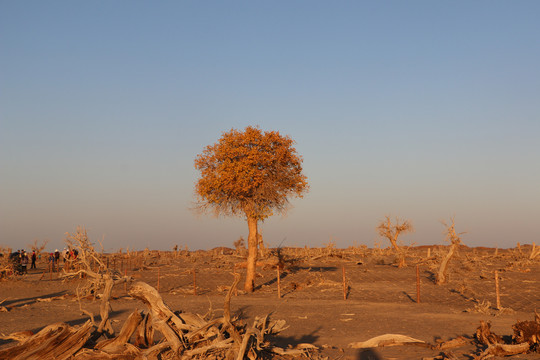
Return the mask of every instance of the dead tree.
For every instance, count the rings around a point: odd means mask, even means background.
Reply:
[[[538,249],[533,241],[531,253],[529,257],[530,260],[534,260],[536,257],[540,256],[540,246]]]
[[[477,356],[473,356],[474,359],[479,360],[490,358],[494,356],[508,356],[533,352],[540,352],[540,315],[535,311],[535,321],[519,321],[512,326],[514,333],[510,343],[504,341],[503,337],[498,336],[491,332],[490,328],[492,324],[482,321],[476,332],[475,336],[478,343],[487,347]]]
[[[395,224],[392,224],[391,217],[387,215],[383,221],[382,219],[376,229],[377,232],[380,236],[388,239],[393,247],[397,252],[399,258],[398,265],[400,267],[406,266],[405,261],[405,251],[398,246],[398,237],[402,234],[415,231],[410,220],[400,220],[397,216]]]
[[[34,244],[30,244],[27,246],[37,253],[35,254],[37,255],[41,254],[47,245],[49,241],[50,240],[43,240],[40,244],[39,242],[36,238],[33,243]]]
[[[217,359],[272,358],[276,353],[282,359],[297,359],[301,356],[312,358],[308,352],[318,350],[314,345],[300,344],[295,348],[284,349],[272,345],[267,336],[275,335],[287,328],[283,320],[271,321],[268,316],[256,317],[252,325],[248,326],[231,315],[230,306],[233,290],[240,281],[240,275],[235,273],[235,279],[227,294],[222,317],[212,319],[185,312],[173,312],[163,301],[156,289],[143,282],[134,282],[130,288],[129,295],[144,302],[148,309],[146,314],[136,310],[130,315],[117,336],[96,343],[90,338],[94,334],[91,320],[77,328],[64,324],[51,325],[34,335],[30,334],[20,337],[19,344],[12,347],[0,350],[0,359],[87,360],[101,359],[105,360],[118,359],[198,359],[210,358]],[[154,331],[161,333],[161,341],[154,343]],[[134,344],[129,342],[135,334]],[[8,338],[15,338],[15,334],[11,334]]]
[[[93,246],[90,242],[85,228],[78,226],[74,234],[66,233],[66,243],[72,248],[78,249],[78,256],[76,262],[79,270],[65,272],[64,277],[72,277],[84,275],[87,281],[83,290],[101,299],[100,312],[101,321],[97,327],[96,334],[97,338],[104,333],[108,338],[114,336],[114,332],[109,318],[110,300],[112,292],[114,286],[120,284],[127,282],[130,278],[122,275],[114,270],[110,270],[107,265],[95,250]]]
[[[451,220],[451,225],[448,225],[444,222],[442,222],[446,229],[446,241],[450,242],[450,247],[448,252],[443,259],[439,268],[436,278],[436,284],[438,285],[446,283],[447,279],[447,270],[448,264],[451,259],[457,251],[461,242],[460,235],[465,234],[463,233],[456,234],[455,229],[455,221],[453,217]]]
[[[4,277],[8,277],[9,275],[13,273],[13,265],[10,260],[10,256],[12,252],[11,248],[4,248],[0,247],[0,280]]]

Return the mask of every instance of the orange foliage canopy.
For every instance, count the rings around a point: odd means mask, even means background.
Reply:
[[[217,214],[245,216],[249,219],[263,220],[272,215],[274,211],[281,212],[285,210],[290,196],[302,197],[308,189],[307,178],[302,173],[302,158],[297,153],[293,146],[294,142],[290,137],[281,135],[276,131],[263,132],[259,128],[248,126],[243,132],[233,129],[224,133],[217,143],[206,147],[195,159],[195,168],[200,171],[201,175],[195,186],[199,207],[205,210],[211,207]]]

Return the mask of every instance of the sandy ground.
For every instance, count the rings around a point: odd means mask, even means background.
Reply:
[[[518,320],[533,320],[535,308],[540,310],[540,259],[528,260],[527,248],[503,250],[463,248],[451,263],[449,269],[450,279],[446,285],[434,285],[433,277],[445,249],[434,247],[428,251],[426,247],[410,250],[406,268],[397,268],[392,250],[368,249],[289,249],[283,252],[288,264],[281,273],[280,285],[282,298],[278,298],[277,269],[269,265],[258,268],[257,289],[252,295],[241,292],[231,300],[231,312],[249,324],[257,316],[271,315],[272,319],[284,319],[290,327],[271,340],[277,345],[282,346],[310,343],[320,347],[320,355],[333,359],[419,359],[436,357],[443,352],[419,346],[399,346],[359,350],[351,348],[349,344],[388,333],[406,335],[432,344],[462,336],[472,339],[470,345],[449,350],[460,359],[472,359],[471,354],[477,354],[483,349],[474,343],[473,336],[481,320],[490,321],[494,332],[500,335],[512,335],[512,325]],[[145,259],[116,255],[109,265],[120,272],[157,287],[159,278],[159,290],[166,304],[175,311],[221,316],[226,289],[233,281],[233,265],[242,261],[241,257],[225,248],[205,252],[149,253]],[[65,280],[57,273],[46,273],[46,264],[40,263],[38,268],[25,275],[0,281],[0,300],[7,311],[0,312],[0,334],[26,330],[37,331],[47,325],[60,322],[79,326],[89,318],[79,308],[93,312],[99,320],[99,300],[85,298],[79,302],[74,295],[85,280]],[[115,299],[111,302],[113,325],[117,330],[134,309],[145,309],[144,304],[127,296],[124,285],[120,285],[113,292]],[[494,270],[499,272],[502,311],[496,309]],[[420,303],[417,303],[416,264],[419,264],[420,284]],[[514,355],[511,359],[539,359],[539,354]],[[343,272],[346,276],[347,300],[343,298]],[[12,341],[0,340],[0,349],[14,345]],[[267,263],[274,261],[274,257],[267,256]],[[193,293],[195,280],[197,295]],[[197,272],[194,280],[193,269]]]

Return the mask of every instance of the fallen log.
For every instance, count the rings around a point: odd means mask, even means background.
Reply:
[[[295,348],[286,350],[282,348],[278,347],[274,347],[270,350],[274,353],[283,356],[291,356],[295,357],[305,355],[308,350],[317,351],[318,349],[315,345],[309,344],[298,344]]]
[[[370,339],[366,341],[362,342],[354,342],[349,344],[349,347],[357,349],[360,348],[368,348],[388,346],[396,346],[416,343],[420,344],[425,342],[408,336],[397,334],[385,334]]]
[[[493,356],[509,356],[513,355],[522,354],[528,352],[530,347],[528,343],[522,343],[520,344],[513,345],[499,344],[495,344],[489,345],[487,349],[486,349],[479,355],[474,359],[481,360]]]
[[[154,342],[154,329],[152,325],[152,317],[151,313],[147,313],[139,325],[136,331],[136,336],[134,345],[140,348],[149,348],[153,346]]]
[[[521,321],[523,322],[518,322],[512,326],[514,331],[513,340],[517,343],[528,343],[531,347],[540,345],[540,323],[533,321]]]
[[[73,358],[73,360],[137,360],[142,358],[138,350],[136,352],[133,348],[137,349],[132,345],[126,344],[125,348],[122,352],[111,354],[102,350],[92,349],[84,349],[78,352]]]
[[[31,331],[28,330],[26,331],[15,332],[8,335],[4,335],[0,336],[0,340],[13,340],[19,342],[19,343],[24,341],[35,334]]]
[[[444,350],[452,348],[460,347],[469,344],[470,341],[464,337],[460,336],[456,338],[448,341],[443,342],[434,347],[434,349],[440,350]]]
[[[146,304],[155,319],[161,320],[169,324],[180,337],[183,331],[195,330],[197,326],[193,326],[186,324],[166,305],[164,303],[161,297],[155,288],[143,282],[134,282],[131,286],[128,292],[130,296],[140,300]]]
[[[64,360],[68,359],[81,349],[90,337],[92,325],[90,321],[88,321],[78,328],[73,328],[66,324],[62,323],[53,324],[46,327],[34,335],[28,338],[18,345],[4,350],[0,350],[0,359],[23,360],[31,360],[35,359],[46,360]]]
[[[96,344],[95,349],[104,351],[110,353],[121,353],[125,352],[125,346],[134,332],[135,332],[141,322],[142,322],[143,318],[141,314],[138,310],[135,310],[128,318],[124,324],[118,336],[114,338],[105,340],[100,342]]]
[[[161,332],[166,339],[169,345],[173,352],[178,353],[181,348],[184,348],[184,344],[183,337],[182,333],[175,332],[169,325],[166,321],[158,318],[156,318],[153,322],[155,329]]]
[[[491,322],[485,322],[481,320],[480,325],[477,329],[475,335],[476,338],[479,343],[488,346],[494,344],[502,344],[503,342],[501,337],[491,332]]]
[[[196,355],[200,355],[204,354],[213,350],[218,350],[230,348],[233,344],[233,340],[232,338],[228,338],[228,339],[221,340],[217,340],[206,346],[201,347],[191,350],[187,350],[185,353],[186,355],[191,357]]]
[[[307,351],[317,348],[308,344],[302,344],[302,348],[286,350],[272,347],[264,337],[287,329],[284,320],[270,321],[268,315],[261,318],[256,317],[252,327],[248,329],[231,316],[230,305],[233,289],[241,277],[236,273],[234,284],[230,288],[225,300],[223,317],[208,321],[198,315],[186,313],[175,314],[163,301],[159,293],[152,287],[142,282],[134,283],[129,292],[131,296],[144,302],[149,307],[146,315],[136,310],[129,316],[116,337],[103,340],[95,344],[96,336],[100,335],[99,329],[90,320],[80,327],[76,328],[61,323],[48,326],[36,334],[10,334],[11,338],[19,340],[20,344],[0,351],[0,359],[21,360],[95,360],[125,360],[195,358],[211,356],[217,359],[233,359],[256,358],[262,352],[272,352],[287,356],[306,355]],[[161,332],[164,338],[159,344],[154,345],[154,330]],[[135,346],[128,342],[135,333]]]
[[[158,359],[159,354],[163,354],[166,350],[171,348],[169,342],[165,341],[151,347],[148,349],[143,351],[142,354],[143,359]],[[161,357],[163,359],[167,359],[166,355]]]

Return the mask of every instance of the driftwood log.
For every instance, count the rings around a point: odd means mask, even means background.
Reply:
[[[286,350],[271,346],[264,336],[276,334],[287,328],[284,321],[270,321],[268,317],[256,318],[251,328],[231,316],[230,303],[233,291],[240,281],[240,275],[235,273],[235,279],[225,298],[223,317],[210,320],[195,314],[174,312],[165,304],[157,289],[143,282],[135,282],[131,284],[128,293],[131,297],[142,301],[147,307],[146,313],[135,310],[128,318],[116,337],[109,317],[111,293],[115,285],[131,282],[131,278],[109,269],[107,262],[95,250],[89,240],[85,229],[77,226],[77,231],[72,234],[67,233],[66,241],[69,247],[78,249],[79,256],[73,270],[67,270],[63,276],[68,278],[83,276],[87,279],[85,288],[76,290],[81,311],[89,316],[90,320],[80,327],[72,327],[66,324],[54,324],[46,327],[35,335],[27,333],[15,333],[3,338],[18,340],[19,344],[0,351],[0,359],[21,360],[29,359],[52,360],[121,359],[125,360],[195,358],[204,359],[210,356],[217,359],[242,359],[246,356],[252,359],[263,353],[278,353],[297,357],[317,348],[313,346]],[[95,325],[93,313],[83,309],[79,290],[100,299],[100,323]],[[129,342],[134,337],[134,344]],[[105,338],[97,342],[103,335]],[[160,341],[157,345],[155,339]]]
[[[513,338],[516,343],[527,343],[533,348],[539,349],[540,339],[540,323],[536,321],[525,321],[516,323],[512,326],[514,333]]]
[[[130,281],[130,277],[124,276],[113,270],[109,269],[107,264],[95,250],[89,239],[85,228],[78,226],[74,234],[66,233],[66,241],[69,247],[77,249],[78,255],[74,268],[66,270],[65,268],[63,277],[70,278],[85,276],[87,280],[86,289],[95,296],[100,298],[101,302],[100,307],[100,316],[101,320],[94,335],[94,339],[104,335],[110,338],[114,336],[114,331],[109,317],[110,303],[113,287]],[[90,316],[93,323],[93,315],[81,307],[81,311]],[[77,294],[80,301],[79,290]]]
[[[470,341],[466,338],[462,336],[458,336],[457,338],[446,341],[441,343],[436,346],[433,347],[433,349],[440,350],[445,350],[464,346],[470,343]]]
[[[503,338],[491,332],[491,323],[482,321],[476,332],[475,336],[479,344],[488,346],[480,355],[473,357],[478,360],[494,356],[508,356],[536,351],[540,353],[540,317],[535,310],[535,321],[519,321],[512,326],[514,333],[512,337],[512,343],[509,344],[504,342]]]
[[[529,351],[529,343],[523,343],[521,344],[510,345],[504,344],[493,344],[483,351],[479,356],[475,357],[476,360],[481,360],[489,357],[496,356],[508,356],[526,353]]]
[[[285,349],[274,347],[264,338],[268,335],[278,333],[287,328],[284,321],[270,321],[268,315],[261,318],[257,317],[251,327],[247,328],[231,316],[230,305],[232,290],[239,282],[241,276],[237,275],[225,299],[224,316],[213,320],[206,320],[199,315],[187,313],[174,313],[163,301],[156,289],[145,283],[137,282],[130,287],[129,294],[145,303],[148,308],[147,314],[136,310],[130,315],[116,337],[105,339],[95,344],[94,339],[100,328],[89,321],[77,328],[65,324],[56,324],[48,326],[35,335],[26,334],[20,338],[12,334],[10,338],[17,338],[21,342],[17,345],[0,351],[0,359],[27,360],[33,359],[56,360],[70,359],[77,360],[85,360],[96,359],[100,360],[181,359],[203,359],[211,357],[218,359],[229,359],[260,358],[265,351],[268,357],[272,353],[296,358],[316,349],[314,345],[307,345],[293,349]],[[160,343],[154,344],[155,331],[161,333]],[[129,343],[132,337],[136,338],[134,344]]]
[[[355,348],[368,348],[388,346],[395,346],[408,344],[419,343],[425,343],[424,341],[410,337],[405,335],[395,334],[385,334],[370,339],[363,342],[358,342],[350,343],[348,347]]]
[[[92,325],[88,320],[85,324],[76,329],[61,323],[49,325],[34,335],[27,338],[17,345],[0,351],[0,359],[21,360],[30,360],[34,359],[47,360],[62,360],[71,358],[74,354],[82,348],[90,337]]]
[[[477,340],[480,344],[488,346],[494,344],[500,344],[504,343],[501,337],[491,332],[491,323],[487,322],[481,321],[479,326],[476,331],[475,336]]]

